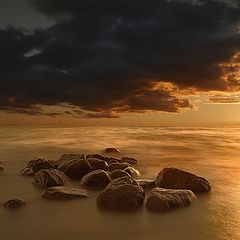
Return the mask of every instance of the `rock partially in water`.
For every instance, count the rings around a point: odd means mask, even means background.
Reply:
[[[119,185],[128,184],[139,186],[139,185],[136,180],[135,180],[130,176],[123,176],[125,177],[117,178],[113,180],[109,183],[108,187],[115,185]]]
[[[195,194],[190,190],[178,190],[172,189],[154,188],[150,193],[148,198],[147,201],[146,206],[148,210],[162,212],[160,211],[165,211],[173,209],[186,207],[190,205],[196,198]]]
[[[0,172],[6,171],[5,170],[5,168],[1,166],[0,167]]]
[[[123,177],[131,177],[130,174],[123,170],[117,170],[119,169],[115,170],[111,172],[110,171],[110,176],[112,180]]]
[[[34,176],[35,172],[31,169],[33,168],[26,168],[28,167],[24,168],[20,171],[20,175],[23,176]]]
[[[87,161],[91,166],[92,168],[92,170],[96,170],[101,169],[107,171],[108,171],[108,165],[106,161],[94,158],[88,158]]]
[[[23,200],[16,198],[12,198],[14,199],[11,199],[4,203],[4,207],[8,208],[9,209],[18,209],[23,207],[27,205],[27,203]]]
[[[96,170],[89,173],[83,177],[80,183],[82,186],[90,188],[103,188],[107,186],[111,181],[111,179],[109,175],[106,171],[102,170]]]
[[[92,167],[91,166],[87,161],[88,160],[73,160],[69,162],[68,161],[64,167],[61,164],[58,169],[59,170],[63,171],[70,179],[74,179],[79,180],[88,173],[92,171]]]
[[[126,171],[128,173],[130,173],[128,174],[134,178],[136,178],[140,176],[141,175],[139,171],[136,169],[132,167],[128,167],[123,170]]]
[[[195,193],[202,193],[211,191],[211,187],[208,181],[205,179],[194,174],[175,168],[164,168],[158,175],[156,181],[156,187],[166,188],[171,189],[187,189],[192,191]]]
[[[99,154],[88,154],[86,157],[86,159],[93,158],[101,160],[105,160],[105,157]]]
[[[85,154],[64,154],[60,156],[59,160],[72,160],[79,159],[77,160],[82,159],[86,159],[86,158]]]
[[[125,163],[123,162],[128,163],[134,165],[138,165],[138,161],[136,159],[128,157],[122,157],[120,161],[121,163]]]
[[[49,160],[44,159],[40,158],[35,158],[31,160],[30,160],[27,165],[26,168],[31,168],[35,173],[42,169],[49,169],[53,168],[53,167],[49,161]]]
[[[108,164],[115,163],[119,163],[119,159],[111,157],[105,157],[105,159],[104,159]]]
[[[138,179],[136,180],[138,184],[144,188],[145,190],[154,188],[155,186],[155,180],[143,179]]]
[[[69,200],[79,198],[87,198],[89,197],[89,193],[88,191],[84,189],[67,187],[59,186],[55,186],[53,187],[48,188],[42,193],[42,197],[46,199],[53,200]]]
[[[64,154],[62,155],[61,155],[59,159],[55,161],[54,160],[53,166],[54,164],[54,168],[58,169],[61,166],[67,165],[69,162],[81,160],[86,158],[85,154]],[[62,169],[61,171],[63,171]]]
[[[111,154],[120,154],[120,151],[116,148],[107,148],[102,152],[106,153]]]
[[[145,195],[143,188],[139,186],[130,184],[114,184],[116,185],[111,185],[107,187],[104,191],[99,194],[97,198],[97,206],[102,209],[115,210],[120,210],[127,211],[136,210],[141,208],[143,204]]]
[[[34,176],[33,180],[33,184],[37,187],[42,188],[46,188],[54,186],[62,186],[64,185],[66,181],[66,177],[64,173],[58,170],[54,169],[41,169],[43,170],[39,170]]]
[[[113,163],[109,164],[109,171],[113,171],[119,169],[119,170],[123,170],[128,167],[131,166],[127,163]]]

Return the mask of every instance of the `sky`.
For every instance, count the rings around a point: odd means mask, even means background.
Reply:
[[[89,0],[75,1],[71,0],[0,0],[0,125],[48,125],[79,126],[112,125],[122,126],[157,125],[189,125],[240,124],[240,2],[236,0]]]

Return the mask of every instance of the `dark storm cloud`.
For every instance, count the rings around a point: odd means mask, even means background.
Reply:
[[[33,33],[29,33],[25,30],[12,27],[0,31],[0,70],[1,86],[0,93],[5,103],[1,106],[6,108],[9,104],[9,99],[14,98],[17,103],[31,106],[40,105],[55,105],[67,102],[91,113],[77,115],[87,117],[118,117],[112,112],[156,111],[177,112],[181,109],[193,107],[188,100],[180,97],[172,90],[168,90],[163,88],[155,89],[153,85],[159,82],[170,82],[179,89],[194,88],[201,91],[220,90],[228,90],[227,82],[221,79],[221,70],[217,64],[230,60],[234,53],[240,50],[240,40],[237,27],[240,22],[240,8],[235,4],[230,4],[225,1],[204,0],[200,1],[181,0],[101,0],[84,0],[80,1],[70,0],[34,0],[34,6],[41,12],[55,19],[57,23],[48,29],[36,29]],[[235,85],[240,83],[236,80]]]

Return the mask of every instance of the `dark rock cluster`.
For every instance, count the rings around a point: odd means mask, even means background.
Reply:
[[[114,155],[121,156],[120,151],[114,148],[108,148],[103,151],[107,156],[99,154],[63,154],[58,160],[48,160],[41,158],[37,158],[33,159],[27,163],[26,167],[21,170],[20,175],[25,176],[33,176],[33,185],[44,190],[41,198],[53,200],[66,200],[80,198],[87,198],[91,196],[91,190],[98,191],[97,202],[98,208],[106,210],[120,210],[127,211],[140,209],[144,205],[145,197],[147,195],[146,204],[146,208],[151,211],[159,212],[188,206],[197,198],[195,194],[207,192],[211,191],[211,186],[207,180],[194,174],[175,168],[165,168],[159,172],[156,180],[148,179],[140,179],[141,172],[135,166],[140,165],[135,158],[125,157],[118,158]],[[27,205],[25,201],[18,199],[11,199],[5,203],[5,207],[13,209]],[[80,187],[69,187],[70,180],[78,183]]]

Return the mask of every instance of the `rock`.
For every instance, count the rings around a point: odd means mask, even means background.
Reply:
[[[107,148],[102,152],[106,153],[111,154],[120,154],[120,151],[116,148]]]
[[[209,183],[205,178],[199,177],[194,174],[175,168],[164,168],[159,174],[157,177],[156,182],[156,187],[166,188],[171,189],[186,189],[191,190],[195,193],[200,193],[207,192],[211,191],[211,187]]]
[[[98,195],[97,200],[97,206],[102,209],[115,210],[123,210],[125,211],[136,210],[142,207],[144,200],[145,195],[144,190],[140,186],[129,184],[122,184],[118,185],[113,185],[109,186],[102,192]]]
[[[110,171],[110,176],[112,180],[115,179],[127,176],[127,177],[131,177],[130,174],[123,170],[117,170],[119,169],[115,170],[111,172]]]
[[[67,200],[79,198],[85,198],[89,197],[89,192],[83,189],[77,188],[66,187],[60,186],[55,186],[53,187],[48,188],[43,192],[42,196],[43,198],[53,200]]]
[[[0,172],[3,171],[5,171],[4,167],[0,166]]]
[[[61,165],[58,169],[63,171],[70,179],[79,179],[79,180],[88,173],[92,171],[92,167],[91,166],[87,161],[88,160],[73,160],[75,161],[70,161],[62,170]]]
[[[87,161],[91,166],[92,168],[92,170],[96,170],[101,169],[107,171],[108,169],[108,165],[106,161],[97,159],[95,158],[88,158]]]
[[[105,160],[105,157],[99,154],[90,154],[86,156],[86,159],[93,158],[95,158],[101,160]]]
[[[60,156],[59,160],[54,161],[53,166],[54,164],[54,168],[59,169],[59,167],[62,165],[63,166],[68,164],[69,162],[81,160],[86,158],[85,155],[86,154],[64,154]],[[63,171],[62,168],[61,171]]]
[[[117,169],[122,170],[123,170],[128,167],[129,167],[129,164],[125,163],[112,163],[110,164],[109,165],[109,171],[113,171]]]
[[[20,175],[25,176],[34,176],[35,172],[31,169],[33,168],[26,168],[28,167],[24,168],[20,171]]]
[[[82,186],[92,188],[103,188],[107,186],[111,181],[111,179],[108,173],[103,170],[96,170],[89,173],[83,177],[80,183]]]
[[[26,202],[22,200],[17,198],[12,198],[14,199],[11,199],[4,203],[4,207],[8,208],[9,209],[18,209],[23,207],[27,205],[27,203]]]
[[[125,171],[131,175],[132,177],[136,178],[140,176],[141,175],[139,171],[136,169],[132,167],[128,167],[123,170]]]
[[[136,180],[138,184],[144,188],[145,190],[154,188],[155,186],[155,180],[143,179],[138,179]]]
[[[134,165],[138,165],[138,161],[136,159],[128,157],[122,157],[120,161],[122,163],[126,162],[127,163]]]
[[[41,170],[40,170],[34,175],[33,182],[34,185],[40,188],[46,188],[54,186],[62,186],[64,185],[66,181],[66,177],[64,173],[58,170],[54,169],[43,169]]]
[[[59,160],[72,160],[79,159],[77,160],[82,159],[86,159],[86,158],[85,154],[65,154],[61,155]]]
[[[194,199],[196,199],[196,197],[192,191],[190,190],[178,190],[158,188],[154,188],[150,193],[146,204],[147,209],[153,211],[165,211],[173,209],[185,207],[191,204]]]
[[[49,169],[53,168],[53,167],[48,160],[40,158],[37,158],[30,160],[27,165],[26,168],[31,168],[35,173],[42,169]]]
[[[105,157],[104,159],[108,164],[113,163],[119,163],[120,160],[116,158],[110,157]]]
[[[128,184],[139,186],[139,185],[133,178],[129,176],[124,176],[126,177],[117,178],[111,181],[108,185],[108,187],[115,185],[119,185]]]

